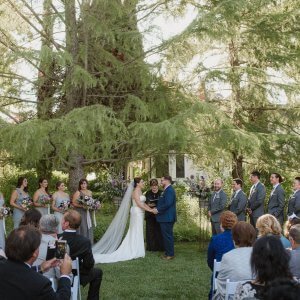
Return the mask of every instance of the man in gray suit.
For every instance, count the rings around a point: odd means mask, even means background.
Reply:
[[[248,203],[248,210],[247,210],[250,217],[250,222],[256,229],[256,222],[258,218],[264,214],[264,202],[266,195],[266,191],[265,187],[260,181],[260,173],[257,171],[253,171],[250,176],[250,180],[253,184],[250,190],[250,193]]]
[[[292,250],[290,252],[290,259],[289,264],[292,275],[298,278],[300,278],[300,223],[296,225],[292,226],[289,231],[289,238],[292,246]]]
[[[276,217],[282,227],[284,220],[284,212],[285,196],[285,192],[280,183],[283,181],[283,180],[280,174],[276,173],[272,173],[270,177],[270,182],[273,186],[273,188],[271,192],[268,204],[268,213]]]
[[[290,198],[288,204],[288,216],[290,216],[294,214],[298,217],[300,218],[300,177],[296,177],[293,184],[293,188],[294,192]]]
[[[209,201],[208,208],[208,216],[210,217],[212,229],[212,234],[215,235],[221,233],[220,224],[220,216],[223,211],[224,211],[226,204],[227,200],[227,196],[225,192],[222,189],[223,185],[223,181],[220,179],[216,179],[214,182],[214,192],[213,192]]]
[[[245,221],[246,219],[245,213],[247,204],[247,198],[246,194],[242,191],[243,181],[238,178],[233,180],[233,182],[232,186],[234,191],[231,197],[231,201],[229,205],[229,210],[236,214],[238,219],[238,221]]]

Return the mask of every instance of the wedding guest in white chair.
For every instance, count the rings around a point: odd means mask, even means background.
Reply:
[[[238,281],[249,280],[253,278],[251,268],[250,261],[252,250],[252,245],[254,244],[256,237],[256,232],[252,225],[243,221],[239,221],[233,226],[232,231],[232,237],[236,248],[224,254],[221,261],[221,264],[216,283],[216,293],[213,298],[215,300],[221,300],[225,299],[226,285],[226,280],[230,278],[230,281]]]
[[[44,215],[40,220],[39,224],[39,228],[42,234],[41,243],[39,247],[39,254],[37,260],[33,263],[35,264],[32,265],[37,266],[41,264],[45,261],[46,261],[47,255],[48,245],[51,244],[55,246],[55,242],[57,239],[57,231],[58,221],[54,214],[53,216],[52,214],[50,215]],[[59,278],[60,274],[59,272],[59,268],[52,268],[47,272],[43,273],[44,276],[48,278],[52,278],[54,279]]]

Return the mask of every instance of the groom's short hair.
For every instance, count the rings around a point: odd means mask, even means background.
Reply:
[[[164,179],[170,181],[168,182],[172,183],[172,177],[169,175],[165,175],[167,176],[163,176]]]

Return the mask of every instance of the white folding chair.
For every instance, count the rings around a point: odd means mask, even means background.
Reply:
[[[235,296],[234,295],[236,291],[236,289],[239,283],[243,284],[243,283],[247,281],[248,280],[240,281],[236,281],[234,282],[229,280],[231,279],[227,279],[226,282],[226,289],[225,300],[229,300],[230,295],[231,296]]]
[[[51,280],[51,285],[54,291],[56,291],[57,287],[55,283],[56,280],[53,278],[49,278],[50,282]]]
[[[217,262],[215,258],[214,260],[213,271],[213,292],[215,292],[216,288],[217,272],[221,271],[220,270],[221,262]]]
[[[71,299],[74,300],[81,300],[81,296],[80,281],[80,276],[79,261],[78,256],[76,259],[72,261],[72,271],[75,270],[76,270],[76,276],[73,277],[73,283],[71,289]]]

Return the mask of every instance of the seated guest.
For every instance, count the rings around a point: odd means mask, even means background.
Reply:
[[[278,238],[273,235],[265,235],[256,240],[253,246],[253,249],[251,257],[251,268],[254,275],[255,273],[255,279],[238,285],[234,297],[235,300],[252,299],[264,299],[264,294],[268,289],[268,285],[274,280],[280,279],[292,281],[293,283],[293,277],[289,269],[289,255]]]
[[[236,248],[224,254],[221,261],[220,271],[218,273],[216,287],[217,288],[215,296],[213,298],[214,300],[221,299],[225,299],[226,287],[226,280],[229,279],[232,281],[239,281],[252,279],[253,275],[251,269],[250,261],[252,250],[252,246],[256,239],[256,231],[252,225],[243,221],[240,221],[235,224],[232,229],[232,235],[234,243]]]
[[[208,247],[207,258],[207,263],[210,269],[213,271],[214,258],[219,262],[221,261],[223,255],[234,248],[231,229],[237,222],[237,216],[230,211],[224,211],[220,216],[220,222],[221,226],[220,226],[222,233],[212,236],[211,240]],[[212,288],[210,291],[209,297],[211,300],[212,294]]]
[[[55,245],[55,241],[57,240],[57,231],[58,221],[55,215],[45,215],[40,219],[39,228],[42,234],[40,247],[39,248],[39,253],[38,257],[34,263],[35,264],[32,265],[37,266],[43,263],[46,259],[47,255],[48,245],[51,244]],[[55,268],[51,268],[48,272],[44,272],[43,275],[48,278],[58,278],[60,274],[59,273]]]
[[[280,300],[300,300],[300,285],[299,283],[290,281],[291,280],[277,280],[273,281],[269,284],[264,297],[264,300],[275,300],[273,299]]]
[[[40,212],[37,209],[33,208],[28,210],[27,210],[24,214],[22,218],[19,226],[31,225],[37,228],[39,228],[39,223],[42,216]]]
[[[59,235],[59,238],[66,240],[70,249],[70,255],[73,261],[78,257],[80,265],[80,283],[84,286],[89,283],[90,284],[87,299],[90,300],[99,299],[99,295],[100,287],[102,279],[102,270],[98,268],[94,268],[94,259],[91,246],[91,243],[89,239],[83,236],[76,233],[76,229],[78,229],[81,223],[81,217],[79,213],[74,210],[70,210],[64,214],[61,221],[63,233]]]
[[[30,267],[38,256],[41,238],[41,234],[38,229],[32,226],[21,226],[11,232],[7,238],[6,243],[5,251],[7,258],[0,261],[0,299],[6,300],[27,299],[69,300],[71,295],[71,281],[68,275],[72,269],[72,263],[70,258],[66,255],[60,266],[61,276],[58,283],[58,287],[56,293],[52,288],[51,281]]]
[[[289,238],[291,243],[292,249],[290,252],[289,250],[291,258],[289,263],[290,269],[292,273],[296,278],[300,279],[300,223],[296,225],[292,226],[289,231]]]
[[[284,234],[286,238],[289,238],[289,231],[292,226],[298,224],[300,224],[300,218],[299,218],[295,216],[295,217],[288,218],[288,220],[285,224],[285,227]]]
[[[269,214],[265,214],[258,218],[256,225],[256,227],[258,231],[258,237],[259,237],[270,234],[274,235],[280,238],[281,241],[285,249],[291,247],[291,245],[289,241],[286,237],[282,235],[282,230],[281,226],[279,222],[273,215]]]

